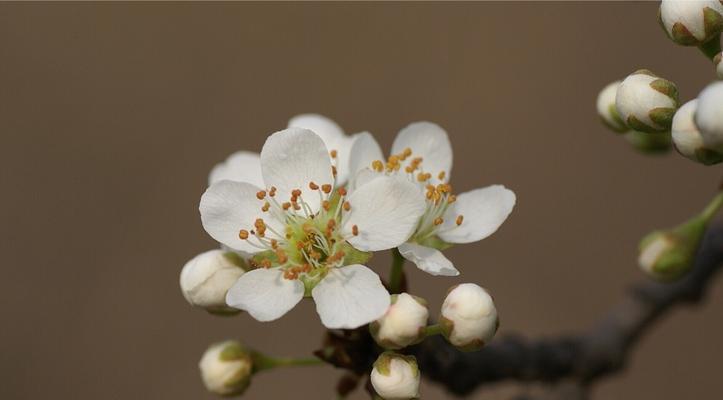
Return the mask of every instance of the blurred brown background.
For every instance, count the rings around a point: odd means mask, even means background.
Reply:
[[[299,4],[0,4],[0,251],[2,255],[0,351],[0,399],[190,399],[209,398],[197,377],[197,362],[207,343],[232,336],[277,354],[302,355],[318,344],[322,329],[310,301],[275,323],[260,324],[245,316],[221,320],[185,304],[178,288],[178,274],[185,260],[215,245],[200,225],[197,205],[211,167],[236,149],[260,150],[266,135],[285,126],[287,119],[301,112],[318,112],[334,118],[350,133],[369,129],[388,147],[397,131],[411,121],[432,120],[449,130],[455,151],[453,182],[458,191],[501,182],[518,193],[517,210],[499,232],[481,243],[454,248],[449,255],[464,273],[459,279],[430,277],[410,268],[411,287],[438,309],[447,286],[464,281],[478,282],[494,292],[503,322],[502,334],[513,331],[538,336],[585,329],[621,297],[628,283],[643,278],[635,263],[637,240],[652,228],[674,225],[703,207],[721,178],[721,167],[701,167],[679,156],[643,157],[598,123],[594,101],[602,85],[644,66],[678,83],[684,101],[694,97],[713,76],[711,66],[693,49],[677,47],[664,36],[656,21],[657,3]],[[720,339],[723,335],[723,283],[717,282],[703,308],[674,311],[635,350],[627,372],[596,386],[593,399],[644,399],[719,398],[723,392]],[[257,375],[246,399],[331,398],[337,371],[325,367]],[[474,399],[498,398],[525,388],[505,384],[480,390]],[[448,398],[439,387],[425,385],[424,398]],[[387,257],[376,257],[373,266],[385,274]]]

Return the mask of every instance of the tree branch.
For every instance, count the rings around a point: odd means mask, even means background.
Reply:
[[[701,246],[695,265],[689,274],[680,281],[667,284],[647,281],[634,286],[622,303],[615,307],[592,329],[581,334],[545,339],[528,339],[518,336],[510,336],[495,340],[479,352],[463,353],[457,350],[440,337],[433,337],[410,349],[410,353],[416,356],[422,373],[428,378],[441,384],[454,393],[460,395],[468,394],[482,384],[507,380],[530,381],[554,383],[571,381],[581,389],[576,391],[574,396],[560,395],[556,398],[586,398],[585,389],[595,380],[623,369],[631,349],[662,315],[670,311],[677,305],[698,303],[703,297],[709,283],[723,262],[723,226],[718,226],[709,230]]]

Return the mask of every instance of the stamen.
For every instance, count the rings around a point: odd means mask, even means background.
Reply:
[[[372,169],[378,172],[382,172],[384,168],[382,161],[378,160],[376,160],[372,162]]]
[[[463,215],[458,215],[456,219],[456,221],[455,221],[457,226],[461,225],[464,219]]]
[[[441,171],[440,173],[439,171],[438,178],[439,180],[443,180],[445,178],[446,174],[446,172],[445,171]]]
[[[330,202],[326,200],[322,201],[322,207],[325,211],[329,211],[330,207]]]
[[[302,193],[300,189],[293,189],[291,193],[292,197],[294,197],[298,198]]]
[[[330,155],[332,158],[336,158],[337,156],[337,150],[331,150],[330,153]]]
[[[358,226],[357,225],[353,225],[352,228],[352,233],[354,236],[358,236],[359,232]]]
[[[444,218],[438,217],[436,218],[435,218],[434,222],[433,222],[435,226],[441,225],[444,222],[443,219]]]
[[[337,170],[335,166],[331,166],[333,177],[336,178],[337,174]]]
[[[276,187],[272,186],[269,190],[268,194],[270,195],[268,196],[274,197],[276,193]]]
[[[247,230],[243,230],[243,229],[239,231],[239,238],[243,240],[247,240],[249,236],[249,232]]]
[[[268,211],[270,207],[270,203],[269,202],[265,202],[261,209],[263,213]]]
[[[323,184],[321,187],[323,192],[327,194],[329,194],[332,190],[332,185],[330,184]]]
[[[257,199],[262,200],[266,197],[266,192],[264,191],[258,191],[256,195]]]
[[[282,205],[283,210],[287,210],[291,207],[291,203],[289,202],[284,202]]]
[[[344,188],[342,187],[338,189],[338,192],[340,196],[346,196],[347,194],[347,190]]]
[[[405,159],[410,156],[411,156],[412,152],[411,148],[408,148],[408,147],[403,150],[402,155],[403,159]]]
[[[309,183],[309,188],[312,190],[318,190],[319,188],[319,186],[312,181],[312,182]]]
[[[347,201],[346,201],[343,203],[343,207],[344,211],[350,211],[351,207],[351,204]]]

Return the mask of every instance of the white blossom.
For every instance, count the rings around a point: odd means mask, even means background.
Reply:
[[[455,195],[449,182],[453,158],[451,145],[446,132],[438,125],[428,122],[415,122],[401,130],[393,143],[391,156],[385,161],[380,147],[370,134],[360,134],[353,144],[350,165],[353,178],[350,184],[351,189],[360,190],[382,177],[400,177],[418,186],[418,191],[410,194],[422,198],[425,204],[425,211],[412,236],[398,248],[403,257],[415,263],[418,268],[433,275],[454,276],[460,273],[439,250],[452,244],[468,243],[482,240],[496,231],[511,213],[516,201],[515,194],[501,185],[492,185]]]
[[[389,349],[400,349],[410,345],[416,343],[424,337],[424,330],[427,325],[429,314],[426,303],[423,299],[404,293],[397,295],[392,295],[392,299],[391,304],[386,313],[379,319],[370,325],[370,329],[375,340],[380,346]]]
[[[372,385],[379,396],[386,400],[406,400],[418,398],[419,394],[420,375],[416,360],[413,356],[405,356],[391,352],[385,352],[380,355],[374,364],[371,374],[371,381]]]
[[[702,163],[707,165],[714,164],[723,160],[723,153],[719,153],[707,146],[701,133],[695,124],[694,117],[697,109],[698,99],[690,101],[679,108],[674,117],[671,129],[672,137],[675,147],[680,154],[694,161]]]
[[[673,83],[658,77],[646,70],[639,70],[625,78],[618,87],[616,97],[616,108],[625,124],[635,130],[643,132],[660,132],[669,130],[678,104],[678,96],[677,89]]]
[[[662,25],[669,37],[677,43],[683,45],[700,45],[712,39],[720,32],[723,21],[723,5],[717,0],[662,0],[659,10],[659,17]]]
[[[716,82],[709,85],[699,94],[698,98],[697,109],[695,113],[695,123],[699,130],[706,148],[717,152],[723,154],[723,82]]]
[[[243,393],[249,384],[252,373],[253,362],[249,353],[244,349],[242,345],[234,341],[226,341],[211,345],[204,353],[199,363],[202,380],[207,390],[213,393],[226,396],[231,395],[237,395]]]
[[[615,105],[617,89],[621,82],[622,81],[615,81],[605,86],[598,95],[597,102],[597,111],[603,122],[614,131],[622,133],[628,131],[629,129],[622,120]]]
[[[498,326],[498,315],[492,298],[486,290],[475,284],[469,283],[463,283],[452,288],[445,299],[442,308],[440,322],[443,333],[450,343],[463,350],[475,350],[480,348],[490,341],[496,333]]]
[[[242,266],[242,260],[236,254],[220,250],[212,250],[197,255],[185,264],[180,275],[180,286],[185,299],[192,305],[203,308],[213,313],[224,313],[237,310],[227,307],[225,300],[227,291],[244,273]]]
[[[329,152],[319,136],[307,129],[289,128],[269,136],[260,154],[261,171],[264,185],[259,187],[246,182],[223,180],[212,184],[201,197],[200,209],[203,226],[214,239],[233,249],[253,254],[252,265],[257,268],[244,274],[229,290],[226,299],[228,305],[246,311],[257,320],[268,321],[279,318],[292,308],[306,295],[313,297],[323,324],[329,328],[355,328],[377,319],[386,311],[390,303],[389,295],[376,274],[356,260],[368,258],[363,252],[390,249],[403,243],[411,236],[424,209],[424,200],[414,195],[418,190],[417,186],[400,177],[383,177],[350,194],[337,186]]]

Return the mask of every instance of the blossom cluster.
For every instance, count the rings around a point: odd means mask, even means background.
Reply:
[[[497,329],[497,312],[487,291],[474,284],[463,284],[451,289],[443,304],[438,324],[428,324],[427,302],[384,283],[376,272],[366,264],[375,251],[393,250],[401,262],[406,259],[433,276],[456,276],[461,272],[441,251],[453,245],[479,241],[494,233],[509,216],[517,200],[513,191],[497,184],[457,194],[451,186],[452,148],[446,130],[431,122],[415,122],[400,130],[387,157],[370,132],[348,135],[333,121],[320,115],[306,114],[291,118],[287,128],[269,135],[260,153],[239,151],[214,167],[209,176],[209,186],[201,197],[199,208],[202,226],[220,247],[199,254],[184,265],[179,283],[187,302],[215,314],[233,314],[242,311],[259,321],[271,321],[282,317],[304,298],[313,299],[322,324],[329,329],[356,329],[367,324],[379,346],[390,351],[381,355],[371,376],[376,391],[384,398],[416,398],[419,374],[409,356],[393,353],[434,334],[441,334],[462,350],[477,350],[490,340]],[[218,347],[212,347],[200,365],[203,371],[209,357],[220,361]],[[248,381],[244,381],[237,392],[244,391]],[[208,389],[219,392],[204,378]]]

